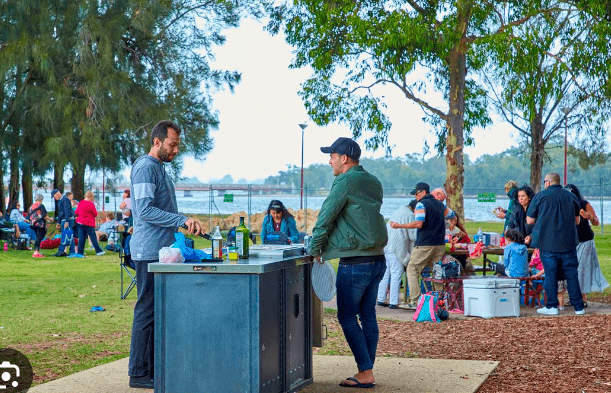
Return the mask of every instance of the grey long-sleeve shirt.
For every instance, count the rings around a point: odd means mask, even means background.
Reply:
[[[160,161],[147,154],[137,159],[132,168],[131,177],[132,210],[134,226],[134,230],[130,244],[132,259],[139,261],[146,260],[158,260],[158,253],[161,248],[169,246],[175,241],[174,235],[178,227],[185,223],[187,218],[178,214],[174,185],[172,181],[165,171],[164,166]]]

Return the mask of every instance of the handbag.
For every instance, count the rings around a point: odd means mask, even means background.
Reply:
[[[433,278],[437,279],[452,278],[456,278],[460,276],[461,270],[461,264],[455,260],[451,260],[446,263],[439,261],[433,265]]]

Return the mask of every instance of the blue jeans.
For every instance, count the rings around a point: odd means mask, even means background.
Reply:
[[[74,219],[69,219],[67,220],[62,220],[60,224],[60,228],[63,233],[64,229],[64,226],[67,221],[69,227],[72,227],[74,223]],[[69,245],[69,253],[71,254],[75,254],[75,249],[74,236],[73,234],[73,238]],[[65,244],[60,244],[57,253],[60,254],[64,252],[65,248]]]
[[[134,377],[147,376],[154,377],[154,274],[148,271],[148,264],[158,262],[159,261],[134,261],[136,266],[137,291],[138,299],[135,305],[130,348],[130,353],[128,374]]]
[[[546,308],[558,307],[559,303],[557,295],[558,290],[557,275],[560,268],[564,273],[564,278],[567,283],[568,291],[571,303],[574,307],[576,312],[582,310],[584,306],[580,287],[578,279],[578,262],[576,250],[565,252],[550,252],[541,250],[541,259],[545,272],[544,288],[547,295]]]
[[[95,232],[95,228],[90,226],[81,224],[77,224],[78,232],[78,238],[79,244],[78,249],[80,254],[84,254],[86,237],[88,236],[92,245],[94,247],[96,254],[103,251],[98,244],[97,239]]]
[[[32,241],[35,241],[36,234],[34,230],[29,226],[31,225],[25,222],[17,222],[18,227],[20,231],[22,234],[26,234]]]
[[[379,284],[386,270],[386,262],[371,262],[351,265],[345,264],[339,264],[336,284],[337,292],[338,320],[357,363],[359,371],[372,369],[378,344],[379,332],[375,308]],[[360,321],[360,326],[357,320],[357,314]]]

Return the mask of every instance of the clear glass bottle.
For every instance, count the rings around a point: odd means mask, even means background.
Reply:
[[[214,232],[211,238],[212,240],[212,258],[216,258],[221,259],[223,258],[223,254],[222,250],[223,246],[223,238],[220,232],[220,228],[217,221],[215,224]]]
[[[480,227],[476,235],[476,242],[479,242],[484,243],[484,238],[482,228]]]
[[[249,259],[249,231],[246,227],[244,221],[244,217],[240,217],[240,222],[236,230],[236,246],[238,250],[238,255],[239,259]]]

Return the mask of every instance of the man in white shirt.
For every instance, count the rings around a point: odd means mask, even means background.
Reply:
[[[392,221],[404,224],[414,221],[415,217],[413,212],[418,201],[413,199],[408,206],[403,206],[394,212],[387,224],[388,242],[384,249],[386,259],[387,267],[383,278],[379,285],[377,300],[377,305],[382,306],[387,306],[392,309],[397,309],[399,302],[399,295],[401,278],[409,262],[412,249],[417,237],[417,229],[391,229],[390,222]],[[386,298],[386,294],[389,289],[389,303],[385,302]]]

